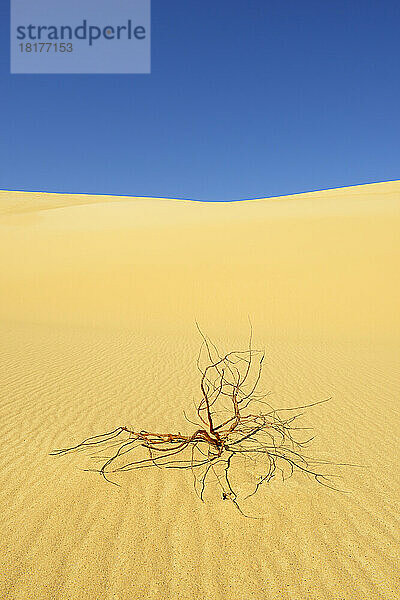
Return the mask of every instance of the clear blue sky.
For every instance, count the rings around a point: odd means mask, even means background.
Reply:
[[[27,190],[218,200],[253,198],[396,179],[400,179],[400,3],[395,0],[302,0],[271,1],[267,0],[152,0],[152,75],[9,75],[9,1],[0,0],[0,189]]]

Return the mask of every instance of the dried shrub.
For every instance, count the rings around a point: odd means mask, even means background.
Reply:
[[[114,452],[99,469],[84,469],[99,472],[106,481],[119,485],[109,479],[109,474],[150,467],[184,469],[190,470],[193,474],[195,490],[202,501],[209,478],[212,473],[221,488],[221,497],[225,500],[230,500],[241,513],[245,515],[239,502],[238,493],[231,481],[231,469],[237,461],[244,458],[251,460],[262,474],[257,477],[252,490],[243,500],[255,494],[279,472],[284,479],[297,471],[315,479],[320,484],[336,489],[331,483],[331,479],[319,471],[319,466],[330,463],[313,459],[305,455],[305,448],[313,438],[302,440],[299,432],[310,428],[298,427],[296,421],[303,413],[298,411],[328,401],[324,400],[295,408],[273,409],[265,400],[267,394],[260,395],[257,390],[263,367],[264,353],[252,348],[252,330],[251,326],[248,349],[240,351],[232,351],[222,356],[215,345],[198,327],[202,342],[197,364],[201,376],[200,381],[201,397],[197,406],[197,422],[188,419],[184,412],[186,420],[195,426],[193,433],[159,433],[120,426],[108,432],[89,437],[74,446],[53,451],[50,455],[61,455],[83,449],[114,448]],[[139,449],[144,449],[145,455],[138,455]]]

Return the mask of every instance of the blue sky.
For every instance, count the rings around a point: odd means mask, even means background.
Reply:
[[[216,201],[281,195],[320,189],[399,179],[400,151],[400,4],[396,1],[355,1],[287,0],[283,2],[257,0],[152,0],[152,73],[148,75],[11,75],[9,65],[9,2],[0,0],[0,189],[183,198]]]

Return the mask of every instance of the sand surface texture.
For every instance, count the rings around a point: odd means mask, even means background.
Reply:
[[[400,181],[268,199],[218,204],[157,199],[0,192],[0,522],[0,599],[5,600],[130,600],[136,599],[219,600],[394,600],[398,598],[399,525],[399,483],[400,201]],[[365,465],[361,468],[341,467],[341,487],[350,493],[333,492],[298,474],[285,482],[277,477],[244,505],[249,513],[264,519],[245,519],[212,483],[207,490],[204,504],[195,496],[191,472],[153,469],[118,474],[119,487],[106,483],[98,474],[82,470],[94,464],[87,452],[58,457],[47,456],[54,449],[78,442],[91,435],[131,423],[136,429],[193,432],[182,411],[193,417],[200,392],[196,361],[200,340],[194,320],[226,351],[247,345],[249,314],[253,323],[256,346],[267,349],[261,386],[274,407],[291,407],[332,397],[330,402],[308,409],[301,422],[314,428],[317,435],[310,449],[321,459]]]

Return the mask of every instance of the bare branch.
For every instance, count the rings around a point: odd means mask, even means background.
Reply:
[[[194,490],[203,502],[210,473],[214,474],[224,500],[229,499],[245,517],[239,501],[239,495],[230,478],[231,472],[239,457],[252,460],[252,464],[263,466],[263,474],[259,476],[254,489],[243,500],[255,495],[265,483],[269,483],[278,472],[289,477],[297,471],[313,478],[322,485],[335,489],[329,477],[316,469],[317,465],[332,464],[326,461],[313,460],[304,455],[303,448],[314,438],[298,439],[298,431],[310,429],[292,425],[304,413],[298,412],[289,418],[283,418],[284,411],[299,411],[329,401],[324,400],[293,408],[275,409],[261,399],[268,395],[255,393],[261,379],[265,353],[253,348],[253,328],[249,318],[250,332],[247,350],[233,351],[222,355],[216,346],[202,331],[196,321],[196,326],[202,339],[197,365],[201,375],[200,385],[201,396],[196,409],[200,424],[193,421],[184,413],[185,419],[196,427],[193,434],[150,432],[136,429],[131,426],[121,426],[109,432],[92,436],[73,446],[52,451],[51,455],[62,455],[87,448],[117,449],[98,469],[85,469],[99,473],[106,481],[119,485],[109,479],[108,474],[151,467],[161,468],[190,469],[194,480]],[[259,404],[264,405],[270,410],[255,414],[253,406]],[[121,458],[135,451],[135,460],[127,462]],[[138,454],[141,448],[147,454],[142,458]],[[224,399],[229,399],[230,407],[225,408]],[[98,460],[102,457],[91,457]]]

